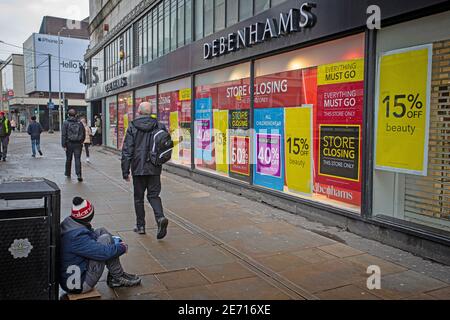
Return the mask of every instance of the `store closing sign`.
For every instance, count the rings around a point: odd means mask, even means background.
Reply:
[[[290,191],[297,192],[307,195],[312,195],[313,179],[312,166],[313,162],[312,147],[312,105],[307,105],[300,108],[285,108],[285,133],[286,137],[285,142],[285,165],[287,186]]]
[[[254,154],[254,158],[256,162],[255,167],[254,183],[269,188],[282,191],[284,188],[284,173],[283,162],[284,154],[283,150],[284,146],[284,112],[283,108],[271,108],[267,109],[255,109],[255,122],[256,140]]]
[[[395,172],[426,176],[428,163],[428,146],[430,107],[432,55],[433,46],[431,44],[383,53],[379,61],[379,71],[376,118],[376,169]]]

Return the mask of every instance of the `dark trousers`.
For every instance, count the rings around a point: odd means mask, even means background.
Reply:
[[[9,142],[9,136],[4,136],[6,137],[0,137],[0,161],[1,159],[1,158],[6,159],[7,155],[8,146]]]
[[[75,159],[75,169],[77,177],[82,175],[81,163],[81,159],[83,144],[81,143],[72,143],[68,142],[66,148],[66,166],[65,173],[66,177],[71,175],[72,167],[72,162],[73,156]]]
[[[91,144],[87,143],[84,144],[86,155],[86,157],[89,158],[90,156],[89,148]]]
[[[137,221],[137,227],[145,227],[145,219],[144,196],[147,190],[147,198],[149,202],[153,209],[156,221],[164,217],[162,202],[160,197],[161,187],[161,181],[160,176],[133,176],[134,194],[134,199],[135,209]]]

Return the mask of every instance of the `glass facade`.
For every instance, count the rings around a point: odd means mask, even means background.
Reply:
[[[373,173],[373,216],[382,217],[415,223],[450,232],[450,115],[449,111],[450,99],[450,12],[440,14],[385,28],[378,33],[377,46],[377,70],[375,112],[375,169]]]
[[[124,142],[126,132],[129,126],[130,122],[134,120],[134,112],[133,95],[132,91],[118,95],[118,115],[117,119],[118,143],[118,149],[121,150]]]
[[[117,132],[118,134],[117,127],[117,96],[114,96],[106,98],[105,103],[106,110],[105,115],[105,132],[106,146],[116,149],[118,147],[117,142]]]
[[[219,58],[199,65],[197,70],[182,74],[187,78],[163,83],[154,83],[149,87],[106,99],[105,123],[106,145],[120,150],[128,122],[137,117],[136,108],[143,100],[151,103],[153,112],[169,130],[175,143],[172,163],[184,166],[204,175],[242,182],[252,190],[278,195],[305,205],[332,212],[345,213],[387,226],[393,224],[433,236],[450,234],[450,55],[450,11],[384,27],[372,38],[360,33],[290,51],[283,45],[273,45],[284,53],[254,50],[258,58],[239,59],[239,53],[233,53],[225,68]],[[194,39],[198,40],[280,4],[286,0],[193,0],[161,1],[147,14],[147,21],[132,27],[147,35],[147,46],[143,45],[138,61],[144,63],[185,45]],[[123,42],[111,43],[104,51],[106,61],[116,61],[120,48],[141,41],[139,34],[125,33]],[[128,63],[106,64],[106,76],[112,77],[127,69]],[[367,68],[364,60],[373,57],[375,68]],[[374,52],[369,52],[364,43],[373,41]],[[165,7],[168,2],[169,13],[167,21]],[[197,16],[192,25],[192,12]]]
[[[158,104],[158,113],[159,121],[166,126],[170,132],[175,145],[173,150],[172,159],[172,163],[190,166],[191,164],[191,90],[190,86],[191,82],[191,78],[185,78],[183,79],[162,84],[159,87]]]
[[[250,165],[251,161],[250,114],[250,93],[249,89],[250,79],[250,63],[240,65],[196,76],[195,81],[195,120],[194,124],[195,142],[195,163],[197,168],[214,172],[226,176],[249,182],[251,178]]]
[[[133,37],[132,33],[133,29],[129,28],[128,30],[123,33],[113,41],[105,47],[104,51],[105,59],[105,79],[108,80],[116,77],[130,70],[133,66],[132,60],[133,58],[133,53],[135,49],[133,51]],[[142,51],[139,51],[138,56],[135,55],[138,59],[142,57]]]

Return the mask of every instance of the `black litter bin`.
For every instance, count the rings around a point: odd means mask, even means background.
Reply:
[[[57,300],[59,296],[58,271],[60,228],[60,190],[56,184],[45,179],[15,179],[0,181],[0,300]]]

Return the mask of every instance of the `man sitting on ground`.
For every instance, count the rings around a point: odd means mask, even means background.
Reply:
[[[94,208],[90,202],[81,198],[77,197],[73,199],[73,206],[71,216],[65,219],[61,225],[61,286],[66,292],[76,294],[87,293],[93,290],[99,281],[106,265],[109,271],[107,279],[108,286],[112,288],[137,286],[141,283],[141,279],[135,275],[127,274],[122,268],[119,257],[128,252],[128,247],[120,238],[112,236],[106,229],[102,228],[94,230],[91,225],[94,215]]]

